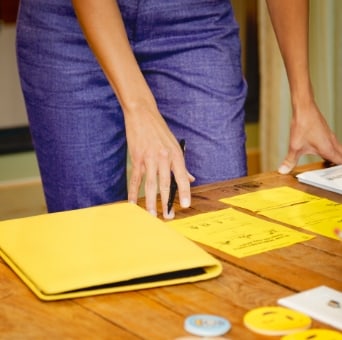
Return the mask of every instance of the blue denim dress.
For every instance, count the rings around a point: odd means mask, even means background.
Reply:
[[[114,94],[85,39],[76,17],[70,0],[21,0],[17,24],[17,57],[22,88],[25,100],[33,140],[42,178],[49,212],[73,209],[126,199],[127,195],[126,165],[127,151],[123,114]],[[186,163],[189,170],[196,178],[196,185],[234,178],[246,175],[245,135],[244,124],[244,105],[247,89],[241,67],[239,31],[230,2],[226,0],[120,0],[119,4],[131,45],[141,69],[156,99],[159,108],[170,128],[178,139],[185,139],[187,144]]]

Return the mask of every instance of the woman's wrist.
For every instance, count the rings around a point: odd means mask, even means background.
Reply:
[[[299,86],[294,86],[292,85],[290,89],[291,93],[291,101],[293,109],[294,112],[301,111],[306,109],[315,105],[315,101],[314,96],[313,89],[310,81],[309,80],[305,82],[304,81],[299,84],[297,85]]]

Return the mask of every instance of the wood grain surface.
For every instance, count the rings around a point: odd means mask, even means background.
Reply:
[[[306,242],[239,259],[206,246],[202,246],[222,261],[223,273],[218,278],[191,284],[185,284],[151,289],[54,302],[43,302],[37,299],[6,265],[0,259],[0,339],[123,339],[170,340],[189,335],[184,329],[184,319],[191,314],[204,313],[219,315],[228,319],[232,324],[232,330],[223,337],[227,339],[247,340],[252,339],[270,339],[270,337],[256,334],[246,328],[243,324],[243,315],[251,309],[262,306],[276,305],[279,297],[302,291],[323,284],[342,291],[342,242],[318,235],[314,238]],[[275,171],[229,181],[194,188],[191,209],[181,209],[176,201],[175,206],[177,218],[195,215],[204,212],[219,210],[228,207],[217,200],[238,194],[286,185],[342,203],[342,196],[302,184],[297,181],[294,173],[290,175],[279,175]],[[295,169],[299,171],[323,167],[320,162]],[[333,328],[314,320],[312,327]],[[144,205],[143,200],[138,204]]]

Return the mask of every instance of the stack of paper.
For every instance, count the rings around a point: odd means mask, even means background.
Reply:
[[[297,175],[298,180],[303,183],[318,187],[326,190],[342,194],[342,165],[338,165],[329,168],[314,170],[301,173]]]

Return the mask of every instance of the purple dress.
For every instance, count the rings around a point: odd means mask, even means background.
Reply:
[[[38,161],[49,212],[73,209],[127,199],[126,161],[127,149],[123,115],[119,104],[108,82],[88,45],[80,28],[70,0],[21,0],[17,24],[17,54],[20,78],[30,124],[31,132]],[[189,170],[196,178],[196,185],[229,179],[246,175],[245,135],[244,124],[244,106],[247,88],[241,69],[239,30],[229,0],[120,0],[119,4],[131,45],[141,69],[156,99],[159,108],[170,128],[178,139],[185,139],[187,144],[186,163]]]

